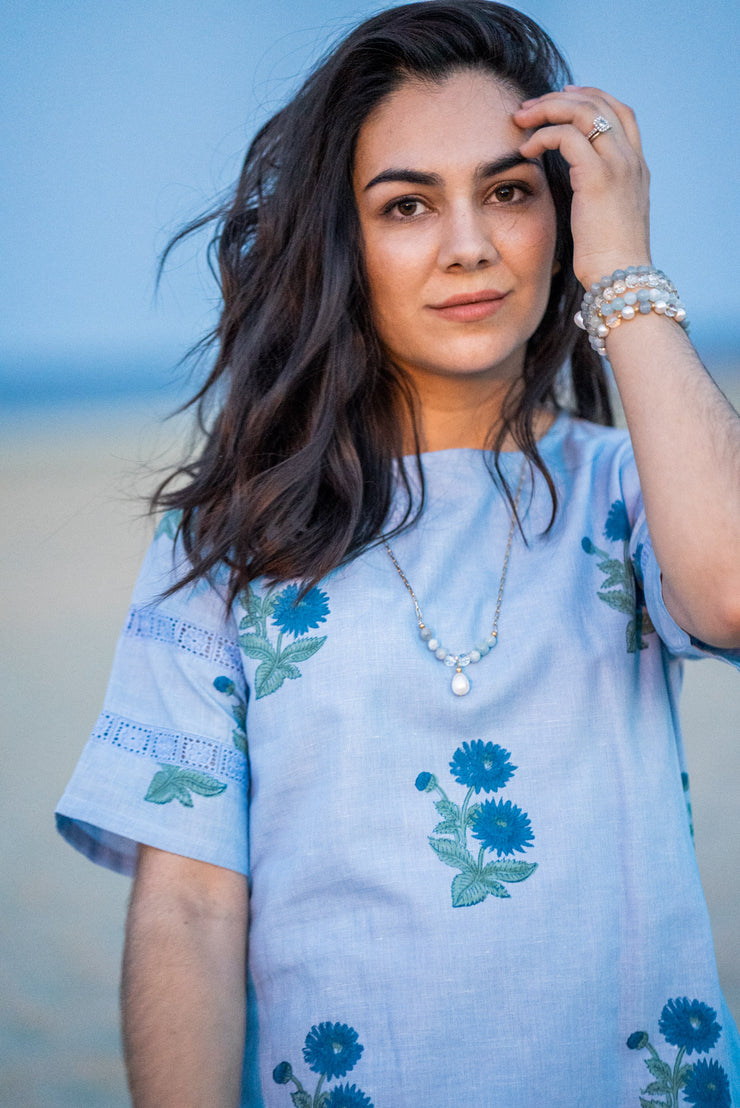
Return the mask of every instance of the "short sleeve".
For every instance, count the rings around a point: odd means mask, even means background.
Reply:
[[[653,550],[641,497],[638,515],[632,530],[630,549],[636,576],[644,591],[645,605],[658,635],[670,653],[675,656],[685,658],[718,658],[740,668],[740,650],[716,648],[697,640],[678,625],[668,611],[663,598],[661,580],[661,571]]]
[[[223,583],[200,581],[162,599],[162,594],[183,574],[184,556],[172,539],[173,525],[166,516],[145,559],[119,640],[104,706],[55,814],[61,836],[93,861],[125,874],[133,874],[138,842],[247,874],[248,870],[248,770],[246,725],[247,691],[233,617],[225,603]]]

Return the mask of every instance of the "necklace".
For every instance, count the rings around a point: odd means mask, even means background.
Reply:
[[[432,630],[425,623],[417,597],[388,542],[384,541],[384,547],[411,597],[414,606],[420,637],[426,644],[432,656],[454,671],[451,682],[451,690],[455,696],[464,696],[470,691],[471,683],[464,670],[471,664],[476,664],[496,646],[498,638],[498,625],[516,521],[518,508],[524,480],[525,464],[523,462],[511,515],[511,519],[498,591],[492,630],[487,638],[477,643],[473,649],[457,653],[452,652],[442,645]]]

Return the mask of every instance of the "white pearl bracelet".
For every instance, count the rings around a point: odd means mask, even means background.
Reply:
[[[606,357],[605,340],[609,333],[624,321],[633,320],[637,314],[648,314],[652,311],[672,318],[688,331],[688,324],[685,307],[680,300],[676,288],[662,271],[644,265],[615,270],[611,276],[602,278],[600,282],[592,284],[589,291],[585,293],[580,310],[574,317],[576,325],[588,333],[590,344],[602,357]]]

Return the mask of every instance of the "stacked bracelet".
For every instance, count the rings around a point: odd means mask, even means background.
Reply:
[[[606,357],[605,340],[609,333],[623,321],[629,321],[639,314],[648,314],[652,311],[669,316],[687,330],[688,322],[685,309],[675,287],[662,271],[644,266],[630,266],[623,270],[615,270],[611,276],[591,285],[590,290],[585,293],[580,311],[575,315],[575,323],[588,333],[591,346],[602,356]]]

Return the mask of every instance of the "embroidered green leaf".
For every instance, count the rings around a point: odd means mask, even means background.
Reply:
[[[453,907],[471,906],[484,900],[492,890],[487,883],[476,878],[475,874],[461,873],[456,876],[452,883],[452,903]],[[504,889],[504,895],[509,895]]]
[[[467,810],[465,823],[466,827],[470,827],[474,822],[477,815],[481,808],[480,803],[473,803]]]
[[[669,1093],[672,1091],[671,1087],[667,1086],[665,1082],[661,1081],[653,1081],[642,1091],[647,1094],[664,1093]]]
[[[482,875],[506,882],[519,882],[529,877],[537,867],[537,863],[529,863],[524,861],[509,859],[488,863],[482,870]]]
[[[304,1090],[296,1090],[291,1093],[291,1099],[296,1108],[312,1108],[313,1102],[311,1095]]]
[[[206,774],[169,765],[165,765],[154,775],[144,800],[158,804],[165,804],[177,799],[184,807],[193,807],[192,792],[205,797],[217,796],[223,792],[227,786]]]
[[[651,1100],[641,1097],[640,1098],[640,1104],[641,1108],[669,1108],[670,1102]]]
[[[281,671],[283,672],[286,678],[295,679],[300,677],[301,673],[298,667],[289,662],[284,662],[281,658],[280,667]]]
[[[687,1065],[684,1065],[679,1069],[676,1080],[676,1087],[680,1089],[687,1083],[689,1077],[693,1071],[693,1067],[692,1063]]]
[[[506,898],[510,897],[510,893],[506,889],[504,885],[499,882],[494,880],[489,876],[485,876],[481,875],[480,880],[485,886],[490,894],[502,898]]]
[[[621,585],[630,587],[631,579],[630,571],[626,567],[624,563],[616,559],[605,559],[598,563],[598,569],[607,576],[602,585],[602,589],[611,588],[617,585]]]
[[[318,1099],[315,1103],[314,1108],[326,1108],[326,1106],[329,1102],[330,1096],[330,1092],[324,1091],[326,1092],[321,1093]]]
[[[448,834],[455,834],[459,829],[459,825],[456,820],[446,819],[436,825],[433,830],[433,834],[445,835]]]
[[[598,591],[597,596],[609,606],[625,614],[630,615],[634,615],[634,599],[632,595],[618,590],[608,592]]]
[[[326,635],[321,637],[305,638],[299,639],[285,647],[281,652],[280,659],[286,662],[298,662],[305,661],[318,651],[326,640]]]
[[[255,682],[256,700],[271,694],[280,688],[284,682],[286,675],[280,665],[276,665],[274,659],[262,662],[257,668],[255,675]]]
[[[160,520],[155,531],[155,540],[163,534],[174,540],[182,517],[182,510],[170,510]]]
[[[239,643],[243,651],[247,656],[263,662],[272,662],[276,657],[274,648],[270,642],[261,636],[254,634],[244,634],[239,637]]]
[[[232,740],[235,748],[245,755],[247,751],[247,737],[245,731],[236,728],[232,733]]]
[[[672,1070],[670,1066],[658,1058],[652,1057],[644,1061],[652,1076],[664,1082],[666,1086],[665,1091],[670,1093],[672,1082]]]
[[[232,716],[241,730],[246,730],[246,706],[241,702],[240,702],[233,706],[232,707]]]
[[[644,606],[641,610],[642,618],[642,630],[643,634],[655,633],[655,629],[647,609]]]
[[[477,867],[476,863],[468,851],[456,842],[446,839],[436,839],[429,837],[429,843],[443,862],[451,867],[461,869],[466,873],[477,873]]]
[[[444,797],[434,801],[435,807],[439,814],[448,819],[455,821],[456,826],[459,822],[461,813],[459,806]]]

